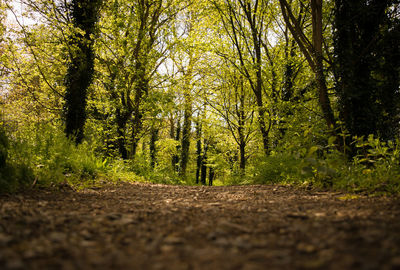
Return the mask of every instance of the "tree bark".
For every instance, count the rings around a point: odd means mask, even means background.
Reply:
[[[84,1],[73,0],[71,4],[72,8],[71,13],[74,27],[78,28],[84,31],[83,36],[81,33],[71,36],[71,46],[76,47],[76,53],[72,55],[71,62],[68,68],[66,78],[66,88],[64,112],[65,118],[65,133],[68,138],[73,138],[76,144],[81,143],[84,137],[84,127],[86,119],[86,109],[87,89],[91,83],[94,70],[94,53],[93,48],[95,28],[98,18],[98,10],[102,0],[82,0]]]
[[[313,71],[314,72],[318,88],[318,94],[319,104],[325,121],[331,133],[338,138],[338,142],[340,143],[339,137],[337,136],[336,129],[336,123],[332,108],[330,103],[323,66],[323,53],[322,49],[323,41],[322,14],[322,0],[311,0],[312,23],[313,33],[313,39],[312,44],[307,38],[293,14],[289,4],[286,0],[279,0],[282,12],[285,22],[310,66]],[[339,144],[339,148],[341,148]]]
[[[262,136],[264,153],[267,157],[269,154],[269,129],[266,124],[265,118],[266,114],[266,109],[264,106],[262,95],[263,80],[262,75],[262,62],[261,47],[262,45],[261,36],[257,29],[255,21],[255,14],[251,15],[250,6],[249,9],[245,10],[246,15],[251,27],[253,43],[255,49],[256,79],[256,83],[253,89],[256,99],[258,110],[258,120]]]
[[[150,153],[150,166],[153,170],[155,168],[156,162],[156,151],[157,151],[156,147],[156,143],[158,140],[158,136],[159,130],[153,125],[151,129],[151,135],[149,147]]]
[[[247,146],[243,143],[242,142],[239,146],[240,158],[240,171],[241,175],[244,175],[246,170],[246,155],[245,146]]]
[[[200,171],[202,163],[202,144],[201,139],[202,141],[201,130],[201,124],[199,118],[196,123],[196,128],[197,128],[196,132],[197,138],[196,153],[197,157],[196,164],[196,177],[195,180],[197,185],[199,183]]]
[[[322,0],[311,0],[312,19],[313,33],[314,56],[315,68],[316,79],[319,90],[319,103],[329,130],[335,130],[336,123],[333,112],[330,102],[328,94],[328,90],[326,85],[326,81],[324,73],[323,62],[323,53],[322,49],[323,41],[322,11]]]
[[[181,122],[180,117],[181,116],[177,115],[177,125],[176,129],[175,140],[180,143],[176,146],[176,152],[179,153],[180,151],[181,146],[180,142],[181,128]],[[178,154],[174,154],[172,157],[172,166],[174,170],[174,171],[179,172],[179,156]]]
[[[201,176],[200,181],[202,185],[206,185],[207,171],[207,167],[206,163],[207,159],[208,143],[209,143],[205,138],[204,141],[204,148],[202,157],[201,168]]]
[[[120,109],[118,107],[116,110],[117,136],[118,135],[117,139],[118,149],[122,159],[126,160],[127,158],[128,160],[128,151],[126,147],[125,134],[125,130],[128,118],[130,114],[131,113],[122,113]]]
[[[189,63],[187,69],[186,74],[184,74],[185,85],[184,94],[184,115],[182,131],[181,153],[180,162],[180,169],[179,173],[181,177],[185,177],[188,163],[189,159],[189,154],[191,133],[192,117],[192,96],[191,89],[192,91],[192,86],[191,82],[193,74],[193,63],[194,59],[193,56],[193,52],[189,51]]]
[[[149,83],[147,77],[145,65],[145,59],[137,59],[135,67],[135,83],[134,92],[133,111],[133,117],[131,139],[132,137],[131,155],[131,159],[134,160],[136,154],[137,148],[140,138],[140,134],[142,130],[143,120],[143,111],[142,104],[145,98],[148,94],[149,88]]]
[[[192,113],[192,103],[191,98],[189,93],[185,95],[185,101],[184,120],[182,132],[181,151],[181,155],[180,162],[181,160],[180,172],[179,172],[182,177],[185,177],[186,173],[187,166],[189,158],[190,139],[191,135]]]
[[[213,185],[213,181],[215,176],[215,172],[213,167],[210,167],[209,170],[209,186],[212,186]]]

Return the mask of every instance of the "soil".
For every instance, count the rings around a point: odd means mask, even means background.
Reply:
[[[63,190],[32,190],[23,194],[0,197],[0,269],[192,269],[400,269],[400,197],[379,197],[357,196],[328,192],[320,192],[285,186],[241,186],[207,187],[173,186],[136,183],[121,183],[100,188],[74,191],[67,187]]]

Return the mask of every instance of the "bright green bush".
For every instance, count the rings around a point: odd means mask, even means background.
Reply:
[[[355,138],[354,142],[359,154],[350,162],[340,168],[340,175],[333,185],[336,189],[343,189],[352,191],[363,192],[392,193],[400,193],[400,148],[399,141],[395,141],[383,142],[371,135],[367,139],[361,138]]]
[[[371,136],[366,139],[356,137],[353,143],[358,150],[359,154],[352,160],[348,160],[343,154],[338,152],[332,145],[324,146],[312,146],[306,151],[284,151],[276,152],[265,158],[255,168],[251,182],[259,184],[274,183],[306,185],[321,188],[326,188],[354,192],[379,193],[400,193],[400,148],[399,141],[395,142],[383,142]]]
[[[291,154],[283,153],[277,153],[263,159],[256,168],[254,172],[253,178],[253,182],[257,184],[270,184],[290,182],[295,182],[300,181],[303,177],[301,171],[302,160],[298,158]]]
[[[93,181],[98,175],[107,173],[108,167],[108,160],[103,158],[95,153],[93,147],[86,142],[76,146],[72,141],[67,139],[61,128],[48,125],[36,126],[35,130],[24,130],[19,132],[11,142],[10,147],[10,158],[16,163],[25,164],[32,169],[38,180],[38,184],[46,186],[66,181],[70,183],[78,184],[87,181]]]

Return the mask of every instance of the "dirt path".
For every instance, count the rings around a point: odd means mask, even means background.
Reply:
[[[400,269],[400,198],[362,198],[346,200],[340,194],[299,190],[290,187],[274,186],[191,187],[142,184],[121,184],[100,189],[79,192],[67,191],[37,191],[14,197],[0,197],[0,269],[199,269]]]

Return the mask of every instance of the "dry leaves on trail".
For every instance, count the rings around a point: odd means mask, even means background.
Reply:
[[[198,187],[123,183],[94,190],[74,191],[33,191],[22,195],[0,197],[0,269],[268,269],[400,269],[400,198],[374,198],[362,197],[343,199],[343,194],[308,191],[282,186],[254,186]]]

